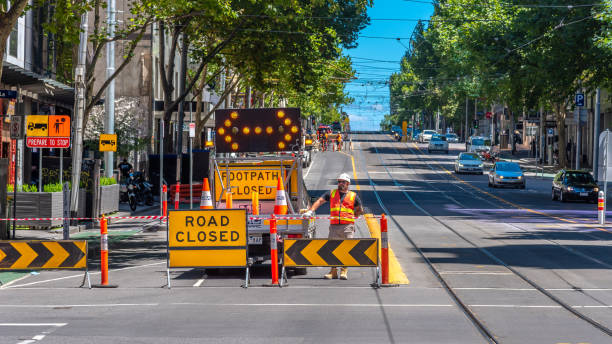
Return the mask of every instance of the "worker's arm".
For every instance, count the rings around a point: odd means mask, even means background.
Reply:
[[[326,202],[324,198],[322,197],[320,197],[308,210],[313,212],[317,210],[320,206]]]
[[[355,218],[357,218],[362,215],[364,214],[363,208],[360,206],[356,206],[354,212]]]

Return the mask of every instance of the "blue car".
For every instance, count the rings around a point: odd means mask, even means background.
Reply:
[[[493,166],[489,173],[488,179],[488,183],[489,187],[500,187],[509,186],[518,188],[525,189],[526,186],[525,179],[523,172],[518,164],[513,162],[496,162]]]

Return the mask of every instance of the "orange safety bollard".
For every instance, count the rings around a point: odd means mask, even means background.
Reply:
[[[606,201],[605,196],[603,191],[599,191],[598,196],[598,223],[601,225],[605,225],[606,217]]]
[[[252,214],[255,215],[259,215],[259,196],[258,192],[254,191],[252,194]]]
[[[385,214],[382,214],[380,222],[381,232],[381,267],[382,285],[389,285],[389,260],[388,243],[387,220]]]
[[[174,204],[175,210],[179,209],[180,197],[180,183],[177,183],[176,186],[175,191],[175,195]]]
[[[233,208],[233,204],[232,193],[230,192],[226,192],[225,199],[226,205],[226,209],[231,209]]]
[[[101,277],[101,283],[98,285],[92,285],[92,287],[99,288],[114,288],[118,286],[114,285],[109,285],[108,280],[108,239],[107,220],[103,215],[100,221],[100,251],[101,257],[100,261]]]
[[[167,204],[167,186],[164,184],[162,187],[162,216],[165,218],[167,218],[168,205]]]
[[[271,257],[271,272],[272,280],[271,285],[279,285],[278,276],[278,265],[277,242],[277,229],[276,218],[274,214],[271,214],[270,221],[270,235]]]

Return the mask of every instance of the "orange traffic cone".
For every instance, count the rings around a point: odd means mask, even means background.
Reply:
[[[204,178],[203,181],[202,193],[201,194],[200,209],[213,209],[212,199],[210,189],[208,178]]]
[[[277,188],[275,202],[274,210],[274,214],[278,215],[282,215],[287,214],[287,201],[285,193],[283,184],[281,179],[279,176],[277,183]]]

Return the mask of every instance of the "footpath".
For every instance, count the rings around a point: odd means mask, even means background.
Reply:
[[[159,220],[142,220],[118,219],[109,222],[108,231],[109,242],[113,243],[116,249],[120,249],[125,240],[131,238],[147,229],[148,225],[159,223]],[[99,256],[100,230],[99,224],[91,224],[88,226],[83,225],[77,226],[71,226],[70,239],[79,240],[88,240],[89,256]],[[63,240],[63,228],[54,228],[52,229],[17,229],[15,235],[17,241],[36,240]],[[114,217],[144,216],[149,215],[159,215],[159,203],[156,203],[152,206],[146,206],[138,207],[136,211],[131,211],[127,203],[120,203],[118,212],[108,215]],[[0,281],[3,286],[12,281],[23,278],[30,274],[36,275],[40,272],[25,270],[23,271],[14,271],[0,272]],[[98,265],[95,258],[88,263],[90,270]],[[11,241],[12,239],[12,231],[11,229]]]

